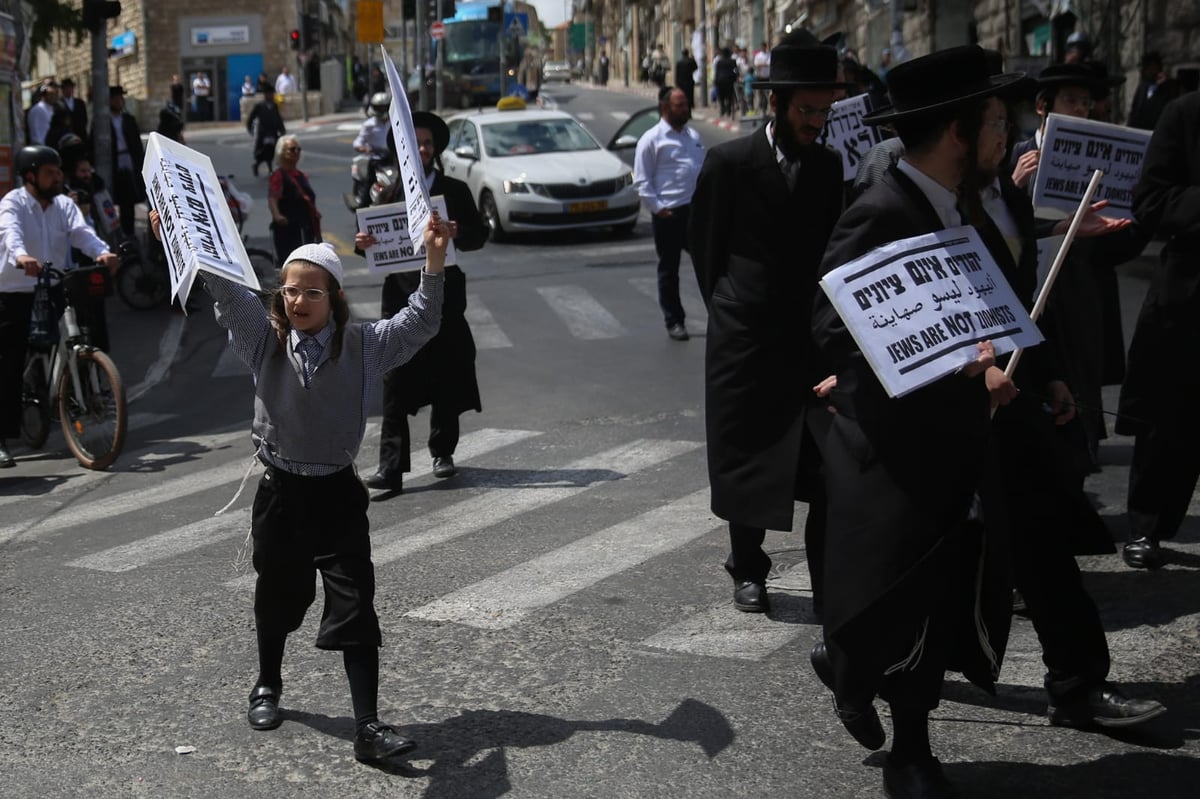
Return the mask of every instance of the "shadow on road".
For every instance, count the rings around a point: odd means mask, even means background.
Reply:
[[[1065,797],[1087,797],[1091,799],[1126,799],[1130,797],[1180,797],[1193,795],[1200,776],[1200,761],[1193,758],[1158,753],[1133,752],[1105,756],[1094,761],[1063,766],[1010,762],[955,763],[945,765],[945,773],[962,795],[980,799],[1010,799],[1015,796],[1024,799],[1061,799]]]

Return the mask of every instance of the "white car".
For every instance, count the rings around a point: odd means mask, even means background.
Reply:
[[[495,242],[511,232],[610,227],[624,233],[633,231],[641,207],[630,166],[606,149],[571,115],[558,111],[521,109],[508,111],[486,110],[449,118],[450,141],[441,158],[447,174],[467,183]]]

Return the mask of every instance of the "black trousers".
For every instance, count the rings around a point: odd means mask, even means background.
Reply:
[[[383,412],[380,440],[380,471],[390,476],[400,475],[411,470],[411,437],[408,417],[401,390],[402,378],[394,370],[384,375]],[[459,411],[436,402],[430,406],[430,430],[428,444],[431,457],[451,457],[455,452],[460,435]]]
[[[1129,480],[1127,511],[1131,538],[1146,537],[1157,541],[1174,537],[1187,514],[1188,507],[1200,476],[1200,417],[1197,413],[1197,404],[1200,400],[1200,385],[1179,385],[1160,390],[1154,401],[1156,406],[1155,418],[1136,435]]]
[[[326,599],[316,644],[320,649],[342,650],[355,647],[381,645],[381,632],[373,603],[375,580],[370,550],[367,491],[350,466],[326,477],[301,477],[269,466],[259,483],[252,510],[253,565],[258,575],[254,600],[255,622],[261,634],[284,636],[298,629],[315,598],[315,573],[320,571]]]
[[[14,439],[19,437],[22,412],[22,378],[28,340],[33,297],[32,293],[15,293],[0,293],[0,439]]]
[[[667,327],[684,323],[685,314],[680,301],[679,284],[679,270],[682,253],[686,246],[690,205],[684,205],[671,209],[671,215],[666,217],[652,216],[652,227],[656,253],[658,257],[657,274],[659,303]]]
[[[139,193],[137,176],[131,170],[116,170],[113,177],[113,192],[119,211],[121,228],[127,236],[133,236],[135,229],[135,214],[134,209]]]

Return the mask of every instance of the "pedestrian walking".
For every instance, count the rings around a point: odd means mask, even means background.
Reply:
[[[286,133],[286,128],[275,99],[274,88],[268,88],[263,94],[262,100],[254,106],[247,118],[246,126],[249,133],[254,136],[252,174],[258,178],[260,163],[264,163],[270,175],[274,167],[275,151],[277,143]]]
[[[197,119],[204,121],[209,121],[213,119],[211,96],[212,87],[210,78],[206,72],[196,72],[192,82],[192,107]]]
[[[74,247],[114,272],[119,262],[89,225],[77,206],[64,192],[64,177],[60,156],[53,148],[39,145],[21,148],[14,160],[14,171],[22,183],[0,199],[0,297],[0,469],[16,466],[6,440],[17,438],[21,432],[23,374],[37,279],[46,264],[63,271],[71,267],[70,249]],[[51,302],[57,308],[63,308],[62,286],[57,283],[51,287]]]
[[[692,203],[688,246],[708,315],[705,367],[705,408],[708,466],[713,514],[729,522],[730,553],[724,565],[734,582],[733,606],[744,613],[769,610],[766,581],[772,561],[762,548],[767,529],[791,531],[796,499],[810,502],[806,532],[810,570],[816,583],[820,581],[819,552],[823,535],[824,495],[817,472],[820,461],[813,437],[805,431],[808,416],[818,428],[829,414],[823,409],[808,413],[816,403],[811,387],[829,371],[817,361],[809,323],[821,257],[842,207],[842,164],[837,154],[815,143],[831,105],[845,85],[837,77],[837,53],[805,32],[796,32],[772,50],[768,89],[774,120],[748,136],[713,147],[703,163]]]
[[[687,48],[682,48],[681,56],[675,67],[675,86],[683,92],[687,100],[689,109],[694,109],[695,99],[694,95],[695,85],[695,74],[698,69],[698,64]]]
[[[119,209],[121,226],[126,236],[133,236],[135,229],[134,205],[146,199],[144,183],[140,172],[144,157],[144,149],[141,139],[141,132],[135,117],[126,110],[123,87],[116,85],[109,88],[112,133],[111,164],[113,180],[112,192]]]
[[[659,93],[659,122],[639,139],[636,149],[634,167],[634,186],[651,217],[657,260],[658,297],[668,334],[673,340],[684,341],[689,339],[679,289],[679,267],[683,250],[687,249],[687,237],[692,197],[705,154],[704,146],[697,131],[689,125],[691,110],[684,91],[676,87],[667,87]]]
[[[450,239],[448,224],[434,216],[424,238],[426,258],[419,285],[408,306],[387,320],[349,324],[342,263],[331,245],[304,244],[286,257],[279,288],[266,312],[255,292],[217,276],[205,275],[206,287],[215,300],[218,322],[229,331],[231,349],[255,375],[255,416],[252,428],[257,458],[265,467],[253,504],[251,533],[256,581],[254,607],[259,673],[249,696],[248,722],[254,730],[273,730],[282,724],[283,656],[288,635],[298,629],[315,598],[314,573],[319,572],[325,589],[325,606],[315,644],[319,649],[341,651],[349,684],[355,724],[353,751],[358,761],[375,764],[415,748],[415,744],[378,718],[379,649],[383,641],[374,602],[375,578],[370,553],[368,495],[353,466],[363,438],[370,391],[379,377],[412,357],[437,331],[441,312],[444,256]]]
[[[75,96],[76,85],[73,79],[67,78],[61,82],[61,103],[67,108],[71,115],[71,130],[83,140],[87,142],[88,132],[88,116],[87,103],[81,98]]]
[[[272,215],[271,227],[276,255],[282,269],[284,256],[303,244],[321,242],[321,215],[317,208],[315,193],[306,174],[298,168],[302,148],[299,140],[293,133],[282,136],[276,143],[274,154],[279,166],[269,175],[268,202]]]
[[[483,410],[475,370],[476,346],[465,315],[467,305],[465,272],[457,265],[446,266],[442,320],[438,333],[410,361],[384,377],[383,413],[378,471],[367,479],[367,487],[397,494],[403,491],[403,474],[411,470],[411,436],[408,418],[427,406],[431,409],[428,445],[435,477],[448,479],[457,473],[453,458],[460,436],[460,415],[469,410]],[[442,173],[439,157],[449,143],[449,130],[442,118],[431,112],[415,112],[412,116],[421,162],[431,195],[444,197],[449,217],[448,224],[457,251],[479,250],[486,242],[488,230],[479,215],[467,185]],[[417,287],[417,273],[411,271],[388,274],[382,287],[381,310],[385,319],[406,306]],[[379,203],[404,202],[404,193],[398,180]],[[360,250],[375,243],[370,234],[357,233],[355,244]],[[395,153],[394,141],[387,149]]]
[[[284,95],[298,93],[299,89],[295,77],[290,74],[290,70],[287,66],[283,66],[275,81],[274,88],[277,94]]]
[[[47,135],[51,128],[55,111],[59,109],[59,86],[54,80],[47,80],[40,86],[40,97],[27,111],[28,140],[34,144],[45,144]]]
[[[714,63],[714,83],[719,104],[719,115],[733,117],[734,109],[734,92],[738,74],[737,64],[734,60],[730,49],[726,47],[721,50]]]

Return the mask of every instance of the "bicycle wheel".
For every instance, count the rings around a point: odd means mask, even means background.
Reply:
[[[247,253],[254,271],[259,280],[261,288],[265,291],[273,291],[278,285],[278,272],[274,255],[266,250],[254,248],[247,248]]]
[[[155,263],[150,263],[140,255],[130,257],[122,263],[115,276],[117,293],[130,308],[136,310],[150,310],[165,305],[170,292],[169,275]]]
[[[88,469],[103,470],[115,460],[123,445],[127,423],[127,413],[124,387],[118,371],[110,358],[100,350],[80,350],[77,358],[82,406],[77,398],[69,369],[64,369],[57,391],[58,408],[63,430],[69,449],[81,465]]]
[[[48,399],[45,392],[46,377],[43,373],[42,360],[34,360],[24,376],[22,390],[22,407],[21,428],[22,438],[31,449],[40,449],[45,443],[49,435],[51,416]]]

